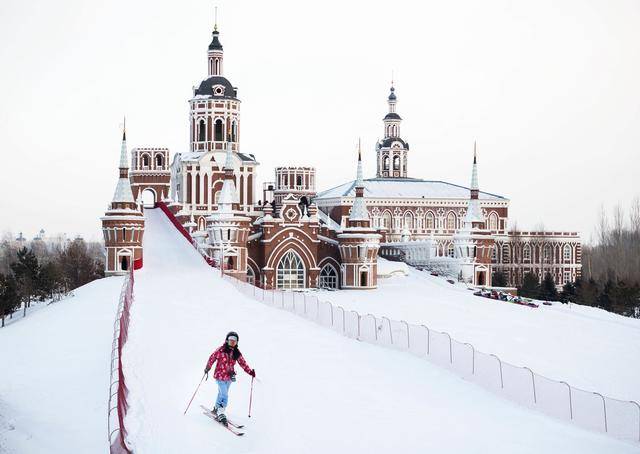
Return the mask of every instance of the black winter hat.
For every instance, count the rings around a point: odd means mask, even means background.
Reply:
[[[234,331],[229,331],[231,332],[227,333],[225,340],[225,342],[228,341],[229,337],[233,336],[236,337],[236,338],[239,343],[239,335]]]

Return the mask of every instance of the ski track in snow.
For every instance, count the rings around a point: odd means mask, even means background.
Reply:
[[[411,355],[348,339],[296,316],[248,299],[219,277],[158,210],[146,210],[145,267],[136,274],[130,334],[123,356],[131,407],[126,421],[136,454],[192,452],[241,453],[376,453],[380,452],[533,453],[640,453],[640,447],[578,428],[508,402],[432,364]],[[247,420],[250,378],[238,367],[238,381],[231,386],[229,416],[247,426],[245,438],[235,437],[214,424],[199,410],[200,405],[212,406],[217,392],[214,380],[204,381],[186,417],[182,414],[202,375],[207,358],[231,329],[240,332],[239,346],[251,367],[255,367],[260,382],[255,384],[252,418]],[[389,301],[394,304],[400,299],[397,295]],[[458,307],[462,318],[467,309]],[[331,292],[328,299],[340,292]]]

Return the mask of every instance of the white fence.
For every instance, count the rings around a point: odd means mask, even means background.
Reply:
[[[447,333],[434,330],[424,325],[418,325],[348,310],[303,292],[288,292],[276,290],[265,290],[234,278],[224,277],[243,293],[269,305],[289,311],[340,333],[347,337],[404,351],[429,360],[503,397],[556,418],[571,422],[581,427],[602,432],[617,438],[640,442],[640,405],[634,401],[623,401],[573,387],[565,382],[553,380],[538,374],[526,367],[518,367],[505,362],[495,355],[477,351],[472,344],[458,342]]]

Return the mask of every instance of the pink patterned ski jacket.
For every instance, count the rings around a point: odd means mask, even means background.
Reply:
[[[213,363],[217,361],[213,376],[215,380],[226,381],[231,380],[231,374],[235,372],[234,368],[236,361],[233,357],[233,351],[227,351],[226,346],[223,345],[213,352],[209,358],[207,365],[208,370],[212,367]],[[251,375],[252,371],[242,355],[240,355],[237,360],[238,363],[247,374]]]

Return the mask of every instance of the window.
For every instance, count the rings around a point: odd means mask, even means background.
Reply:
[[[551,259],[552,255],[551,246],[547,244],[544,248],[543,251],[543,257],[544,263],[551,263]]]
[[[447,229],[452,230],[456,229],[456,216],[453,212],[449,212],[447,216],[446,221]]]
[[[224,140],[223,135],[223,120],[219,119],[215,121],[215,125],[214,132],[215,136],[214,140],[217,141],[222,141]]]
[[[382,227],[389,229],[391,229],[391,225],[392,219],[391,213],[389,211],[385,211],[382,216]]]
[[[294,251],[288,251],[281,259],[277,268],[277,289],[286,289],[305,288],[305,270],[301,259]]]
[[[450,257],[454,257],[455,252],[454,247],[454,246],[452,243],[448,245],[447,254]]]
[[[145,154],[145,155],[142,156],[142,164],[145,169],[149,167],[149,156]]]
[[[393,169],[395,170],[399,170],[400,168],[400,159],[397,155],[393,157]]]
[[[567,245],[564,246],[563,251],[563,257],[565,262],[570,262],[572,257],[572,255],[571,246],[567,244]]]
[[[199,120],[198,133],[198,141],[206,141],[206,123],[204,119]]]
[[[511,252],[509,246],[505,244],[502,249],[502,262],[505,263],[510,263]]]
[[[434,229],[435,227],[435,217],[433,212],[429,211],[426,215],[426,228],[429,229]]]
[[[296,177],[296,184],[298,187],[299,190],[302,186],[302,177],[303,176],[299,175],[297,176]]]
[[[530,244],[525,244],[523,248],[523,260],[525,263],[529,263],[531,260],[531,249],[529,245]]]
[[[163,160],[162,155],[158,154],[157,156],[156,154],[156,166],[157,168],[161,168],[163,165]]]
[[[498,229],[498,215],[494,212],[492,212],[489,216],[489,229],[493,231],[497,231]]]
[[[247,268],[247,275],[246,280],[249,284],[254,285],[255,285],[255,274],[252,268],[250,266],[248,267]]]
[[[361,271],[360,274],[360,286],[363,287],[367,287],[368,285],[368,275],[367,271]]]
[[[563,283],[565,284],[571,282],[571,272],[569,271],[564,271],[563,274]]]
[[[235,120],[232,124],[232,137],[231,139],[233,142],[237,142],[237,123]]]
[[[409,229],[413,229],[413,214],[409,211],[407,211],[404,216],[404,228]]]
[[[386,155],[383,159],[383,170],[389,170],[389,157],[387,156]]]
[[[492,255],[491,257],[492,263],[497,263],[498,251],[498,247],[494,245],[494,246],[492,249]]]
[[[319,287],[321,288],[325,288],[338,289],[338,278],[336,269],[332,265],[326,264],[322,269],[320,274]]]

